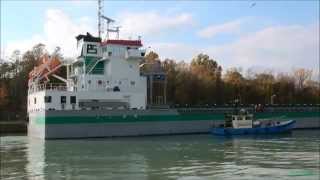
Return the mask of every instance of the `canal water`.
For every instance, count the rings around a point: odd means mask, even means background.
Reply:
[[[320,163],[319,156],[320,130],[296,130],[289,134],[266,136],[251,136],[232,138],[215,137],[210,135],[191,135],[115,138],[64,140],[55,140],[45,141],[30,139],[26,136],[9,136],[1,137],[1,179],[85,179],[134,179],[139,180],[150,179],[154,180],[161,179],[199,180],[206,179],[245,179],[262,179],[319,180],[319,174]]]

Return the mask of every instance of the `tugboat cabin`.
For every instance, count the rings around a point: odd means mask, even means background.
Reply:
[[[253,126],[253,114],[249,114],[246,110],[242,109],[241,109],[238,114],[235,114],[227,116],[225,122],[225,127],[238,128],[252,128]]]

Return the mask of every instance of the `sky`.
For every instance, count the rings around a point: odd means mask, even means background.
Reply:
[[[199,53],[205,53],[214,59],[225,69],[236,67],[245,70],[249,69],[263,71],[290,72],[296,68],[302,68],[313,69],[315,75],[319,75],[319,1],[287,1],[262,1],[258,0],[242,1],[199,1],[195,0],[183,1],[171,1],[167,0],[159,1],[136,1],[132,0],[126,1],[110,1],[104,0],[103,9],[105,15],[116,20],[115,26],[121,25],[120,34],[121,39],[136,39],[141,35],[144,46],[149,51],[155,51],[159,54],[161,59],[167,58],[188,62]],[[97,1],[73,0],[30,0],[1,0],[1,58],[9,57],[14,50],[19,49],[22,53],[31,48],[38,43],[43,43],[51,53],[56,46],[60,46],[65,57],[74,57],[76,53],[76,43],[75,36],[88,32],[97,36]]]

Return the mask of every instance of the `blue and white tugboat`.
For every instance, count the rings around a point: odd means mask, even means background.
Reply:
[[[270,120],[266,121],[262,121],[254,120],[254,116],[250,113],[244,109],[237,111],[237,108],[234,113],[230,115],[226,115],[224,124],[223,124],[219,127],[214,127],[210,130],[212,134],[217,135],[229,136],[232,135],[247,135],[252,134],[250,135],[261,134],[271,134],[288,132],[292,130],[293,129],[296,122],[293,120],[278,122],[280,121],[272,121]]]

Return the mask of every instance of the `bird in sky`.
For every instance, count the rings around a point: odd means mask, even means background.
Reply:
[[[255,2],[251,4],[250,8],[252,8],[257,4]]]

